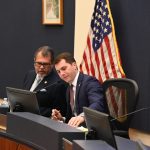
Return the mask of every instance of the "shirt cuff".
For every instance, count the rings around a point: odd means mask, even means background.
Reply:
[[[79,114],[79,116],[84,117],[84,115],[85,117],[84,112],[83,112]]]

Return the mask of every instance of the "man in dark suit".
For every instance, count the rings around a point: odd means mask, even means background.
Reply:
[[[52,49],[48,46],[42,46],[44,47],[40,47],[35,53],[34,58],[34,66],[35,70],[32,70],[28,72],[25,76],[23,85],[24,89],[26,89],[32,91],[36,91],[37,93],[37,97],[40,109],[41,115],[48,117],[50,117],[52,109],[55,108],[57,108],[64,116],[66,113],[66,97],[65,93],[66,93],[67,84],[62,80],[61,80],[56,72],[55,68],[53,67],[54,53]]]
[[[84,117],[83,108],[85,106],[102,112],[106,112],[107,110],[106,103],[104,99],[103,90],[101,85],[99,81],[95,78],[91,76],[86,75],[79,72],[77,66],[76,62],[72,55],[69,53],[65,52],[57,56],[55,60],[55,67],[57,72],[61,79],[69,83],[70,85],[70,90],[68,87],[67,94],[67,114],[64,119],[62,114],[56,109],[52,109],[52,119],[57,120],[65,120],[70,125],[75,127],[80,125],[85,122],[84,121]],[[72,90],[73,91],[73,95],[74,103],[72,107],[72,103]]]

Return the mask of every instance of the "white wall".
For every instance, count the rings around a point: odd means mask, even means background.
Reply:
[[[95,0],[76,0],[75,13],[76,11],[75,16],[75,33],[74,50],[74,56],[76,60],[78,65],[81,63],[82,58],[84,49],[85,49],[86,45],[87,36],[90,26],[90,25],[92,14],[94,10],[94,8]]]

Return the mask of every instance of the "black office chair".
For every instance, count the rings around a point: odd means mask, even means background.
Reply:
[[[104,81],[103,86],[105,94],[105,98],[107,102],[109,113],[109,114],[112,118],[111,120],[113,128],[114,134],[117,135],[124,137],[129,138],[128,131],[130,124],[132,116],[133,115],[126,115],[128,114],[134,111],[135,111],[138,97],[139,89],[137,84],[134,80],[126,78],[114,78]]]

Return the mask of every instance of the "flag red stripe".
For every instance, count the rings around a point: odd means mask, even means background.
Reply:
[[[87,59],[90,59],[90,68],[92,76],[95,76],[94,65],[93,67],[92,56],[92,50],[94,49],[91,48],[91,44],[89,36],[88,37],[87,42],[89,53],[89,58]]]
[[[110,63],[110,64],[114,78],[117,78],[117,75],[114,62],[112,56],[111,47],[110,46],[110,42],[107,36],[104,38],[107,49],[109,57]]]
[[[100,61],[98,55],[97,51],[96,53],[95,51],[95,59],[98,69],[98,77],[99,81],[103,82],[102,81],[102,78],[100,72],[100,68],[99,70],[100,66]]]
[[[121,94],[122,100],[121,98],[122,103],[121,101],[122,105],[123,109],[122,108],[122,113],[125,114],[126,114],[126,106],[125,108],[126,104],[126,99],[125,101],[126,97],[126,94],[125,96],[126,92],[123,88],[120,92]]]
[[[101,52],[102,62],[103,66],[106,79],[109,79],[109,77],[106,63],[103,50],[103,47],[101,47]]]
[[[111,102],[113,106],[113,108],[116,114],[117,114],[118,110],[118,106],[116,102],[116,101],[112,87],[110,87],[109,90],[111,98]]]

